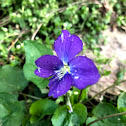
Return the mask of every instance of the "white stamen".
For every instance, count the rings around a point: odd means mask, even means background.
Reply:
[[[59,92],[60,91],[57,91],[57,95]]]
[[[64,67],[60,68],[60,69],[55,71],[55,73],[56,73],[58,78],[59,78],[60,81],[66,73],[69,72],[70,74],[70,69],[68,65],[64,65]]]

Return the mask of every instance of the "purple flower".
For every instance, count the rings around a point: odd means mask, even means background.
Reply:
[[[70,86],[74,86],[79,89],[83,89],[90,85],[92,85],[96,83],[99,80],[100,76],[100,75],[93,61],[85,56],[80,56],[74,57],[81,51],[82,51],[83,44],[79,37],[75,35],[71,35],[67,30],[63,30],[62,33],[57,39],[54,43],[54,48],[57,54],[57,56],[51,55],[46,55],[42,56],[35,61],[36,65],[37,65],[38,69],[35,70],[35,74],[40,77],[45,78],[52,76],[51,80],[50,78],[49,81],[49,85],[48,85],[50,88],[48,96],[54,96],[52,97],[56,98],[66,93],[72,87]]]

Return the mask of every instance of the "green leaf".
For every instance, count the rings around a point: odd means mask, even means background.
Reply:
[[[120,94],[117,101],[117,106],[119,110],[121,107],[126,108],[126,92],[124,92]]]
[[[76,114],[72,112],[73,113],[68,113],[65,119],[65,121],[63,125],[61,126],[80,126],[79,123],[79,122],[78,118]]]
[[[86,124],[87,124],[93,121],[95,116],[96,119],[103,117],[108,116],[106,115],[111,115],[117,113],[118,113],[120,112],[116,109],[117,108],[112,105],[108,103],[101,103],[99,104],[93,109],[92,114],[93,112],[93,117],[89,117],[87,120]],[[107,118],[97,122],[91,125],[92,126],[110,126],[108,125],[113,126],[124,126],[126,125],[122,122],[121,117],[123,116],[112,116],[114,117]]]
[[[43,55],[48,55],[46,54],[52,55],[52,53],[51,49],[48,48],[44,45],[43,45],[37,41],[26,40],[24,43],[25,52],[26,58],[26,62],[23,68],[24,74],[27,79],[27,80],[31,81],[35,84],[41,89],[46,87],[48,83],[48,80],[37,76],[37,75],[34,74],[35,69],[37,69],[37,66],[35,65],[35,61],[40,57]]]
[[[117,107],[120,112],[126,112],[126,92],[124,92],[120,94],[117,101]],[[122,118],[123,121],[126,122],[126,115],[123,115]]]
[[[0,100],[0,119],[1,119],[6,116],[10,114],[11,111],[8,104],[6,103],[7,102],[1,99]]]
[[[120,71],[116,74],[117,78],[117,82],[118,82],[122,80],[123,80],[125,73],[125,69]]]
[[[7,66],[3,66],[0,70],[0,92],[7,92],[9,93],[21,91],[27,86],[28,82],[25,78],[23,74],[23,71],[21,69],[9,66],[10,65],[5,65]]]
[[[17,96],[11,94],[5,93],[0,93],[0,104],[2,103],[6,103],[6,105],[4,104],[5,106],[3,107],[6,107],[9,111],[6,115],[5,114],[3,118],[2,116],[1,123],[2,125],[5,126],[18,126],[22,124],[22,121],[24,117],[24,111],[25,107],[24,107],[25,105],[23,104],[17,100]],[[21,106],[23,105],[23,107]]]
[[[54,126],[78,126],[84,123],[87,117],[87,111],[86,107],[82,104],[78,103],[79,104],[75,104],[73,108],[73,112],[69,113],[68,110],[68,106],[66,105],[60,107],[56,109],[56,110],[51,120],[53,125]]]
[[[67,113],[68,109],[67,111],[67,106],[65,105],[63,106],[59,106],[61,107],[57,108],[53,116],[52,117],[51,121],[52,121],[53,126],[62,126],[63,123],[66,117]]]
[[[31,123],[35,123],[41,120],[45,115],[49,115],[53,114],[55,110],[58,106],[54,101],[47,99],[41,99],[43,100],[39,100],[33,103],[31,106],[29,111],[32,116],[30,120]]]
[[[41,89],[45,88],[49,82],[49,80],[47,79],[42,78],[37,76],[37,75],[34,74],[34,70],[38,68],[34,65],[30,63],[26,63],[23,68],[24,73],[26,78],[30,81],[31,81],[35,84]]]
[[[79,124],[83,124],[85,121],[87,117],[87,109],[83,104],[79,103],[77,104],[75,104],[73,110],[73,111],[77,116],[79,123]]]
[[[86,125],[90,123],[91,122],[92,122],[98,118],[96,117],[88,117],[86,121]],[[100,126],[99,123],[100,122],[97,122],[91,125],[92,126]],[[101,126],[103,126],[102,124]]]

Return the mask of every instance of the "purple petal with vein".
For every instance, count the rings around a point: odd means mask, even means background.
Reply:
[[[40,77],[46,78],[55,74],[55,70],[60,69],[63,65],[62,61],[56,56],[50,55],[46,55],[42,56],[35,61],[36,66],[37,64],[38,69],[35,70],[35,74],[39,76]]]
[[[73,80],[73,86],[74,86],[79,89],[83,89],[90,85],[92,85],[96,83],[99,79],[100,78],[100,74],[99,74],[98,70],[92,60],[88,58],[85,56],[78,56],[69,63],[71,75]]]
[[[67,30],[63,30],[62,33],[57,39],[54,43],[54,48],[56,52],[58,57],[65,63],[67,63],[72,59],[81,51],[83,46],[82,42],[79,37],[75,35],[71,35]]]
[[[49,94],[47,95],[52,96],[54,97],[52,98],[56,98],[66,93],[67,93],[67,92],[70,88],[72,84],[72,80],[71,75],[67,73],[62,79],[63,80],[59,80],[56,75],[55,77],[54,75],[54,77],[50,79],[49,86],[50,87]]]

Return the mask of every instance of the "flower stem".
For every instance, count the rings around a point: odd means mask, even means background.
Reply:
[[[79,103],[80,101],[81,95],[83,90],[81,90],[79,94],[78,101]]]
[[[67,98],[67,104],[70,108],[71,109],[67,111],[69,111],[69,113],[73,112],[73,110],[70,100],[69,95]]]
[[[92,97],[85,102],[87,102],[91,101],[93,99],[107,90],[117,85],[126,81],[126,80],[123,80],[119,82],[116,82],[112,85],[106,88]]]
[[[33,99],[40,100],[41,98],[27,94],[21,92],[18,94],[25,96],[23,97],[28,97]]]
[[[87,125],[85,126],[89,126],[94,123],[104,119],[112,117],[121,115],[125,115],[126,113],[126,112],[120,112],[122,113],[118,113],[110,115],[97,119],[93,121]]]

